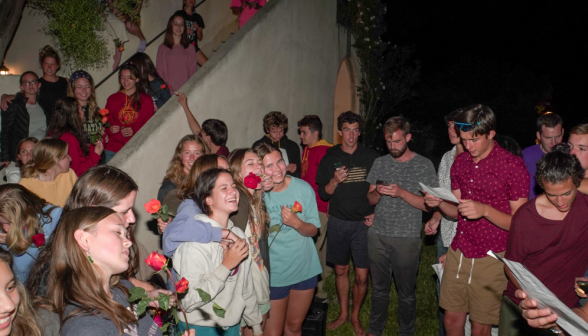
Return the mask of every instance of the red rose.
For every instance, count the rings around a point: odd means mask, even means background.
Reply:
[[[158,272],[165,268],[167,264],[167,259],[162,255],[157,253],[157,252],[153,252],[145,259],[145,263],[157,272]]]
[[[161,208],[161,204],[158,200],[154,199],[152,199],[144,205],[146,212],[152,214],[156,214]]]
[[[108,117],[104,116],[103,116],[101,120],[103,124],[104,123],[107,123],[108,121]]]
[[[105,116],[109,114],[109,110],[107,109],[100,109],[99,112],[100,115]]]
[[[162,84],[160,87],[161,89],[165,89],[166,88],[166,84]]]
[[[248,188],[252,189],[256,189],[258,185],[259,182],[261,182],[261,178],[255,174],[251,172],[244,178],[244,185]]]
[[[40,247],[44,245],[45,243],[45,235],[42,233],[38,233],[32,237],[32,240],[34,244],[36,247]]]
[[[189,281],[184,278],[183,278],[177,282],[175,286],[176,288],[177,293],[183,293],[187,290],[189,286]]]
[[[292,213],[302,212],[302,205],[297,201],[295,201],[295,202],[291,209]]]

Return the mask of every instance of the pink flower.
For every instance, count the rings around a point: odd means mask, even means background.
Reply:
[[[42,233],[38,233],[32,237],[32,240],[35,246],[39,248],[45,244],[45,235]]]
[[[261,181],[261,178],[255,174],[251,172],[244,178],[244,185],[248,188],[252,189],[256,189],[258,185]]]

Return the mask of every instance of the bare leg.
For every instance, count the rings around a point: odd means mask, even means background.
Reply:
[[[444,323],[447,336],[465,336],[465,331],[464,331],[466,319],[468,314],[464,312],[454,312],[446,310],[445,314]]]
[[[355,282],[353,288],[353,304],[351,316],[351,321],[354,328],[355,334],[358,336],[364,336],[366,331],[361,324],[359,316],[360,309],[367,292],[367,280],[369,269],[359,268],[355,268]]]
[[[289,301],[284,332],[284,336],[301,336],[302,332],[302,325],[310,307],[314,296],[315,288],[300,291],[292,289]]]
[[[118,67],[120,63],[122,55],[122,51],[115,45],[115,52],[113,56],[114,63],[113,64],[113,71],[115,71]]]
[[[350,286],[349,275],[349,265],[342,266],[340,265],[335,265],[336,283],[336,287],[339,300],[340,304],[340,314],[338,318],[334,321],[328,324],[328,330],[335,330],[343,324],[349,321],[349,290]],[[355,300],[354,305],[355,307]],[[365,290],[364,293],[365,296]]]
[[[127,20],[125,23],[125,26],[128,32],[134,36],[138,37],[141,40],[146,40],[146,39],[139,25],[138,24]]]
[[[289,295],[285,298],[280,300],[271,300],[271,309],[269,314],[269,318],[267,318],[264,333],[265,336],[281,336],[284,331],[284,326],[286,318],[286,314],[288,307],[289,299]]]
[[[490,336],[491,334],[492,326],[490,325],[482,324],[472,321],[471,320],[472,330],[472,336]]]

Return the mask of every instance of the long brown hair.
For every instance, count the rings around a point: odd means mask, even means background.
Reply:
[[[65,213],[74,209],[86,206],[99,206],[111,208],[116,206],[133,191],[137,191],[138,187],[133,179],[123,171],[111,166],[103,165],[90,168],[78,179],[74,185],[66,203],[63,212]],[[46,296],[43,286],[46,285],[49,271],[49,265],[53,250],[53,234],[40,252],[33,266],[26,283],[26,287],[32,295]],[[129,269],[120,276],[126,279],[135,275],[140,263],[138,248],[134,238],[134,231],[130,226],[128,232],[129,238],[133,243],[130,249]]]
[[[96,92],[94,83],[93,79],[90,74],[82,70],[80,70],[73,73],[70,77],[69,84],[67,90],[67,95],[70,97],[76,98],[75,95],[76,83],[80,78],[84,78],[88,80],[90,84],[91,89],[91,93],[89,97],[87,102],[88,114],[88,118],[91,119],[99,116],[99,109],[96,98]]]
[[[89,148],[89,143],[85,134],[82,122],[79,115],[79,105],[76,98],[70,97],[65,97],[56,101],[54,112],[46,132],[50,137],[58,139],[65,133],[69,133],[73,135],[78,142],[83,155],[87,157],[90,153]]]
[[[215,154],[207,154],[198,158],[194,163],[189,173],[178,188],[178,198],[182,201],[186,199],[190,198],[194,191],[194,187],[199,176],[203,172],[209,169],[218,167],[218,158],[222,156]]]
[[[240,148],[233,151],[229,157],[229,161],[230,171],[233,177],[234,182],[241,193],[247,195],[249,203],[253,208],[258,221],[255,221],[253,210],[249,212],[249,222],[253,225],[258,226],[260,239],[264,237],[270,222],[268,213],[263,198],[263,190],[254,190],[252,195],[248,190],[243,183],[243,178],[240,174],[245,155],[248,153],[252,153],[259,157],[253,149],[249,148]],[[253,234],[256,231],[251,230]]]
[[[10,222],[10,229],[6,237],[6,245],[8,249],[18,255],[23,254],[31,245],[33,236],[40,233],[44,233],[41,222],[47,223],[53,221],[50,214],[55,207],[51,207],[46,210],[43,209],[47,202],[28,190],[22,186],[17,184],[5,184],[0,187],[0,214]]]
[[[124,89],[120,81],[121,72],[126,70],[130,72],[132,76],[139,80],[135,83],[135,92],[130,97],[130,101],[128,105],[136,111],[139,112],[141,108],[141,94],[145,92],[145,89],[148,84],[143,81],[140,73],[137,67],[132,64],[124,64],[120,69],[118,74],[119,76],[119,85],[120,83],[119,91],[122,91],[124,94]]]
[[[12,322],[12,326],[10,335],[17,336],[41,336],[41,333],[37,325],[35,311],[32,306],[27,292],[22,283],[15,277],[15,281],[20,300],[15,316]],[[7,251],[1,248],[0,249],[0,262],[5,262],[12,272],[13,262],[12,255]]]
[[[32,158],[27,164],[22,167],[22,177],[25,178],[37,177],[39,173],[44,173],[53,167],[68,154],[68,144],[63,140],[51,138],[46,138],[41,140],[34,146]]]
[[[112,299],[104,289],[100,274],[89,260],[85,252],[79,245],[74,236],[75,231],[80,230],[91,232],[95,230],[98,223],[116,212],[110,208],[97,206],[98,207],[84,207],[71,210],[62,216],[61,220],[54,233],[54,248],[50,266],[49,283],[49,297],[55,308],[60,318],[61,326],[69,319],[79,315],[100,313],[106,316],[116,327],[121,336],[126,326],[137,324],[137,317],[123,306]],[[120,285],[118,276],[113,276],[109,279],[110,287],[118,287],[128,296],[128,291]],[[74,305],[79,307],[65,316],[65,312],[68,305]]]
[[[208,147],[198,135],[190,134],[183,137],[179,142],[175,150],[173,158],[170,162],[169,167],[163,180],[169,179],[177,186],[181,185],[187,174],[184,174],[182,162],[182,152],[184,147],[187,143],[192,141],[197,143],[201,148],[202,154],[204,155],[209,153]]]
[[[181,37],[180,44],[184,49],[188,48],[190,43],[187,34],[187,29],[185,25],[185,21],[182,14],[173,14],[168,21],[167,27],[163,44],[172,50],[174,45],[173,30],[173,22],[176,17],[181,17],[184,22],[184,30]]]

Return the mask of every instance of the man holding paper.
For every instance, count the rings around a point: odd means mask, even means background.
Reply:
[[[380,336],[386,324],[391,282],[393,275],[398,292],[399,335],[403,336],[414,335],[416,311],[416,282],[421,250],[422,211],[429,211],[420,192],[420,181],[433,188],[438,186],[435,170],[431,161],[409,149],[408,144],[411,138],[410,125],[404,117],[392,117],[384,124],[384,135],[390,155],[383,156],[375,160],[367,178],[370,185],[367,197],[370,205],[376,205],[374,221],[368,232],[368,255],[373,288],[369,335]]]
[[[468,312],[472,323],[472,336],[490,336],[492,326],[499,324],[499,315],[502,293],[506,287],[507,281],[502,263],[486,254],[490,249],[503,257],[511,222],[512,216],[520,206],[528,200],[530,179],[523,160],[500,147],[493,139],[495,135],[496,119],[493,112],[489,107],[481,105],[473,105],[464,108],[455,122],[463,145],[467,151],[457,156],[451,170],[451,183],[453,192],[460,202],[458,206],[441,200],[430,195],[425,196],[426,204],[432,207],[437,206],[447,216],[459,219],[456,233],[446,258],[444,276],[441,283],[440,306],[446,310],[444,322],[447,336],[464,336],[464,328]]]

